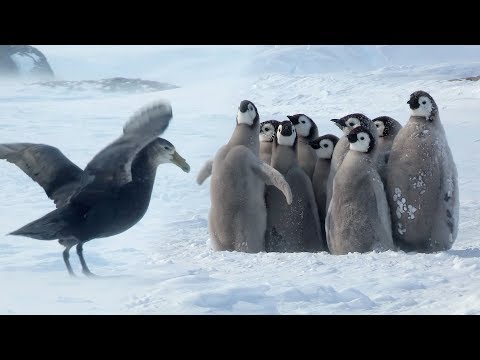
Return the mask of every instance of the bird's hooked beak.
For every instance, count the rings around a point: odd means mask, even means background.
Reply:
[[[172,155],[171,162],[181,168],[184,172],[188,173],[190,170],[190,166],[183,157],[180,156],[176,150]]]

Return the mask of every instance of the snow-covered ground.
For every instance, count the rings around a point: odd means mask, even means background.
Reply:
[[[138,224],[124,233],[113,237],[93,240],[85,245],[85,257],[92,271],[106,277],[94,280],[79,276],[73,279],[68,276],[61,255],[62,248],[58,243],[4,235],[55,208],[40,187],[13,165],[0,161],[0,314],[357,314],[480,314],[480,132],[478,128],[480,109],[480,82],[447,80],[463,76],[480,75],[480,63],[469,57],[474,49],[465,50],[466,57],[441,58],[441,63],[430,60],[400,63],[408,54],[387,48],[394,60],[359,72],[348,71],[295,73],[274,68],[253,72],[251,77],[236,76],[222,68],[230,57],[212,58],[200,81],[185,82],[181,88],[146,94],[108,94],[97,92],[68,93],[64,91],[20,85],[0,85],[0,142],[38,142],[57,146],[75,163],[84,167],[93,155],[117,136],[129,115],[139,107],[157,98],[167,98],[172,102],[174,117],[163,137],[171,141],[192,167],[188,174],[171,164],[159,166],[149,211]],[[258,253],[214,252],[208,248],[209,180],[201,187],[194,183],[198,170],[231,135],[239,102],[246,98],[257,104],[262,121],[298,112],[311,115],[322,133],[341,134],[329,119],[360,111],[371,117],[390,115],[404,124],[408,119],[408,99],[411,92],[421,89],[428,91],[437,102],[458,169],[460,188],[460,226],[458,239],[450,251],[434,254],[391,252],[334,256],[323,253]],[[249,69],[258,68],[258,62],[273,63],[284,49],[258,49]],[[72,264],[79,273],[80,264],[72,251]],[[231,58],[238,62],[238,49],[233,48]],[[179,82],[172,76],[158,81]]]

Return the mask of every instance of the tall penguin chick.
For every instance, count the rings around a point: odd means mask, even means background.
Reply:
[[[259,140],[260,142],[260,153],[259,155],[261,160],[270,165],[271,160],[272,148],[277,128],[280,122],[275,120],[269,120],[261,123],[260,126]]]
[[[390,151],[394,140],[399,131],[401,130],[402,126],[399,122],[392,118],[387,116],[382,116],[376,118],[372,120],[376,127],[379,138],[378,145],[377,144],[378,152],[378,170],[381,177],[385,184],[386,181],[386,165],[387,167]]]
[[[290,121],[283,121],[278,127],[272,153],[272,166],[284,175],[292,191],[293,203],[289,206],[279,191],[271,186],[267,187],[266,195],[267,213],[267,229],[265,239],[266,250],[280,252],[317,251],[326,250],[326,244],[322,236],[313,189],[311,181],[299,165],[296,151],[297,131]]]
[[[370,119],[363,114],[359,113],[353,113],[338,119],[332,119],[331,121],[335,123],[342,131],[344,135],[338,142],[333,153],[332,157],[329,177],[327,181],[327,194],[326,207],[328,208],[332,195],[333,181],[337,171],[350,148],[347,136],[354,128],[361,126],[365,127],[370,130],[371,133],[377,142],[378,137],[375,125],[373,123]]]
[[[318,128],[314,121],[309,117],[303,114],[296,114],[287,116],[296,128],[298,144],[297,154],[299,163],[301,167],[312,180],[316,162],[316,157],[315,153],[308,143],[318,137]]]
[[[210,188],[211,206],[209,216],[209,229],[213,250],[231,250],[254,253],[265,250],[265,234],[267,222],[267,212],[265,202],[265,185],[272,185],[279,189],[284,202],[291,205],[292,197],[290,187],[284,177],[276,170],[259,159],[259,132],[260,128],[259,115],[256,107],[251,101],[245,100],[240,103],[236,119],[236,126],[229,142],[218,150],[213,160],[208,161],[200,171],[197,178],[197,183],[202,184],[211,174],[211,184]]]
[[[457,170],[439,115],[438,107],[431,95],[424,91],[416,91],[410,95],[408,103],[412,112],[406,125],[400,130],[393,143],[389,159],[387,177],[387,192],[392,218],[392,229],[395,242],[405,251],[433,252],[450,249],[457,236],[459,217],[459,195]]]
[[[335,146],[339,140],[337,136],[330,134],[326,134],[310,142],[310,146],[314,149],[318,157],[314,173],[312,180],[312,184],[315,195],[323,237],[326,240],[325,227],[325,220],[327,208],[326,209],[327,186],[327,182],[330,171],[331,160]]]
[[[375,250],[380,251],[394,248],[393,243],[389,210],[383,184],[376,169],[376,154],[374,150],[377,142],[375,130],[368,129],[363,127],[357,127],[349,132],[347,136],[350,148],[335,176],[333,187],[333,194],[326,218],[326,225],[327,241],[330,252],[337,255],[346,254],[350,252],[357,252],[362,253]]]

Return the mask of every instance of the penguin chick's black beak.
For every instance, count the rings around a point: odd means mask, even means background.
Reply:
[[[353,143],[357,141],[358,139],[357,134],[349,134],[348,136],[347,134],[348,141],[351,143]]]
[[[281,135],[286,136],[291,136],[292,134],[292,126],[289,124],[283,124],[282,126]]]
[[[319,143],[314,141],[310,141],[309,144],[314,150],[315,148],[315,150],[320,148],[320,144]]]
[[[244,113],[248,110],[248,106],[250,102],[247,100],[243,100],[240,104],[239,108],[240,112]]]
[[[345,121],[343,121],[340,119],[331,119],[331,121],[335,123],[340,129],[344,129],[342,128],[345,127]]]
[[[294,125],[298,125],[299,123],[299,121],[297,117],[293,116],[287,115],[287,117]]]
[[[419,102],[417,98],[410,98],[409,102],[408,100],[407,103],[408,105],[409,103],[410,109],[414,110],[419,108],[420,106]]]

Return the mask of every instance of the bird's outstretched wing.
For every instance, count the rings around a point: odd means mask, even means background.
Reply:
[[[0,144],[0,159],[4,159],[16,165],[27,175],[42,187],[50,199],[54,200],[55,204],[60,207],[66,203],[69,197],[79,185],[83,172],[79,167],[72,162],[58,149],[52,146],[42,144],[24,143],[7,143],[5,144]]]
[[[172,117],[172,108],[168,101],[162,100],[146,106],[134,113],[124,126],[123,131],[123,135],[102,150],[89,162],[84,171],[82,186],[72,198],[72,201],[83,202],[89,198],[93,197],[106,191],[114,191],[132,180],[131,165],[137,153],[166,130]]]

